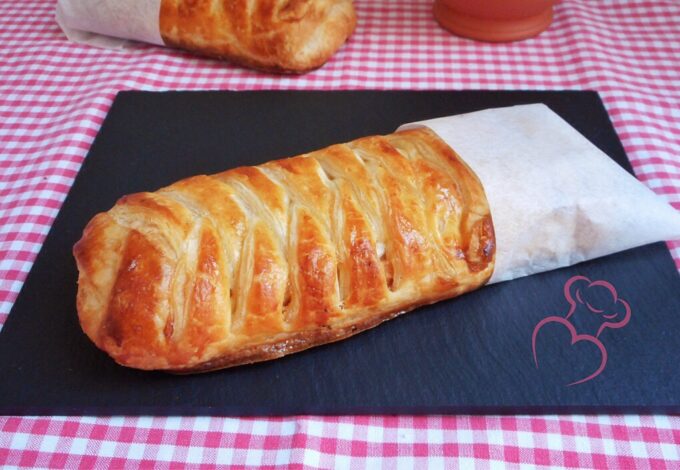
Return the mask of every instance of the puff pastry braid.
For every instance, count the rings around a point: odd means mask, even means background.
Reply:
[[[338,50],[355,29],[356,16],[352,0],[162,0],[159,20],[161,36],[165,44],[220,58],[224,58],[240,64],[269,71],[301,73],[320,67]]]
[[[419,306],[465,293],[484,284],[492,274],[496,245],[489,208],[480,181],[458,155],[431,131],[425,128],[364,138],[300,156],[270,162],[254,167],[241,167],[215,175],[190,177],[153,193],[140,193],[122,197],[110,211],[94,216],[74,250],[80,274],[77,304],[82,328],[95,344],[123,365],[145,369],[198,372],[271,359],[353,335]]]

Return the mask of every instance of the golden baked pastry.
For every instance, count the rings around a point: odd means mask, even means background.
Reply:
[[[271,359],[354,335],[416,307],[461,294],[483,285],[493,273],[495,242],[489,207],[480,181],[460,157],[433,132],[424,128],[368,137],[296,157],[269,162],[255,167],[241,167],[211,176],[193,176],[152,193],[140,193],[122,197],[111,210],[93,217],[73,251],[80,271],[77,303],[81,326],[94,343],[124,366],[180,372],[198,372]]]
[[[226,59],[247,66],[269,71],[301,73],[320,67],[336,52],[353,32],[357,20],[352,0],[162,0],[159,20],[161,36],[165,44],[211,56]]]

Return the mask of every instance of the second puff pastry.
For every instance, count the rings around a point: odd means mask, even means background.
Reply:
[[[300,73],[320,67],[337,51],[352,33],[356,24],[356,16],[352,0],[161,0],[159,23],[161,35],[165,44],[219,58],[266,71]]]
[[[359,139],[293,158],[274,161],[255,167],[242,167],[211,176],[194,176],[152,193],[139,193],[121,198],[111,210],[94,216],[74,250],[80,274],[77,304],[81,326],[94,343],[121,364],[142,369],[158,369],[190,373],[267,360],[350,336],[416,307],[474,290],[489,280],[494,266],[495,240],[488,204],[480,181],[458,155],[430,130],[424,128]]]

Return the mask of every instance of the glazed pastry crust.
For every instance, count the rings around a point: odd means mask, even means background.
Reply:
[[[143,369],[159,369],[182,373],[199,372],[266,360],[345,338],[420,306],[459,295],[482,286],[492,275],[496,243],[488,204],[479,179],[454,151],[427,128],[364,138],[296,157],[269,162],[255,167],[242,167],[211,176],[194,176],[152,193],[140,193],[122,197],[110,211],[94,216],[73,250],[80,274],[77,304],[81,327],[94,343],[122,365]]]
[[[159,20],[161,35],[165,44],[267,71],[295,73],[302,73],[320,67],[336,52],[353,32],[356,24],[356,16],[352,0],[162,0]]]

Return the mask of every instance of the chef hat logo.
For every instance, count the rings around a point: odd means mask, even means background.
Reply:
[[[570,319],[576,311],[594,315],[601,319],[602,323],[594,336],[598,337],[606,328],[615,329],[623,328],[630,321],[631,311],[629,304],[618,296],[617,289],[610,283],[603,280],[592,281],[584,276],[574,276],[565,283],[564,294],[570,308],[565,318]],[[577,308],[581,306],[586,308]]]
[[[599,375],[605,368],[608,358],[606,347],[599,338],[600,334],[606,329],[620,329],[629,323],[631,316],[631,310],[628,302],[620,298],[616,289],[611,283],[603,280],[592,281],[588,278],[583,276],[574,276],[567,281],[564,286],[564,296],[569,305],[569,310],[565,316],[550,316],[543,319],[535,326],[532,336],[532,346],[534,363],[538,369],[539,363],[537,352],[537,338],[540,331],[546,325],[565,329],[570,333],[572,347],[578,343],[585,344],[589,343],[599,350],[599,362],[591,365],[594,371],[585,377],[567,384],[569,386],[580,384],[588,381]],[[596,328],[593,335],[579,330],[576,325],[584,323],[595,324]],[[587,322],[576,322],[582,320],[585,315]],[[589,364],[580,364],[585,367]]]

